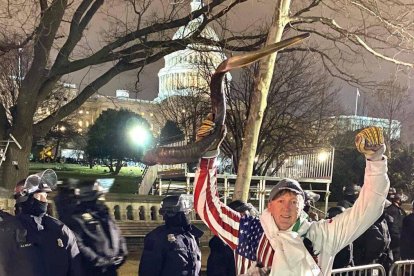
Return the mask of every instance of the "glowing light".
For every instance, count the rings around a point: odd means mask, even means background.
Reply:
[[[150,136],[148,132],[144,127],[140,125],[135,125],[137,126],[134,126],[130,129],[128,134],[130,139],[137,145],[139,146],[143,146],[147,144],[149,140]]]
[[[319,153],[318,156],[318,160],[321,162],[323,162],[327,160],[328,158],[329,157],[327,152],[323,151]]]

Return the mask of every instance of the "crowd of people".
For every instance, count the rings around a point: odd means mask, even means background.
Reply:
[[[396,188],[390,188],[387,197],[384,210],[380,217],[359,237],[353,242],[339,252],[336,257],[333,268],[340,268],[372,264],[376,263],[381,264],[387,272],[391,266],[395,261],[402,260],[412,260],[414,256],[413,238],[411,233],[414,233],[414,224],[409,224],[414,216],[413,214],[407,215],[405,211],[401,207],[403,200],[408,198],[403,193],[397,193]],[[338,206],[329,208],[327,215],[328,220],[352,207],[358,197],[361,188],[357,185],[353,184],[344,188],[344,200],[338,202]]]
[[[388,186],[387,159],[384,155],[385,149],[381,129],[373,127],[361,131],[356,138],[356,147],[367,159],[363,186],[352,185],[344,189],[344,199],[336,206],[329,209],[325,218],[320,218],[312,210],[312,204],[320,198],[317,194],[304,190],[296,180],[287,178],[280,181],[270,191],[267,207],[260,215],[252,205],[238,200],[226,205],[222,203],[218,194],[216,179],[218,151],[221,141],[214,144],[200,160],[195,179],[194,195],[179,195],[167,196],[162,200],[160,211],[165,223],[146,235],[137,275],[200,275],[201,263],[200,239],[204,232],[191,224],[190,213],[193,208],[215,236],[209,242],[210,252],[207,262],[207,276],[230,275],[329,275],[332,269],[367,264],[380,263],[388,270],[394,261],[402,259],[414,259],[414,214],[407,215],[401,207],[404,196]],[[0,211],[0,275],[40,275],[44,276],[75,275],[116,275],[119,268],[125,261],[128,254],[125,240],[105,204],[106,187],[97,180],[81,180],[70,179],[59,181],[53,170],[46,170],[18,182],[14,191],[15,205],[15,216]],[[54,189],[58,190],[54,199],[59,220],[47,214],[48,206],[48,194]],[[215,128],[213,122],[206,122],[207,127]],[[205,128],[199,135],[209,135]]]

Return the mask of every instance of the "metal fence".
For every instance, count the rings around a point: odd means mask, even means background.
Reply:
[[[394,262],[390,269],[389,276],[413,276],[414,274],[414,260],[405,260],[401,261],[398,261]]]
[[[266,200],[274,184],[284,178],[293,178],[302,183],[309,183],[310,190],[321,193],[325,193],[325,210],[318,210],[322,218],[328,209],[329,193],[329,189],[332,179],[334,154],[335,148],[330,148],[307,154],[290,156],[273,176],[266,175],[258,176],[252,176],[251,179],[257,185],[251,185],[250,190],[251,195],[259,201],[259,212],[266,208],[267,202]],[[186,164],[178,164],[174,165],[168,165],[158,166],[158,177],[159,183],[157,187],[159,195],[173,191],[179,191],[183,193],[191,193],[192,186],[191,184],[195,175],[194,173],[189,173],[186,168]],[[224,204],[231,195],[234,190],[234,185],[237,175],[231,174],[217,174],[218,186],[220,194],[223,198]],[[186,181],[171,183],[171,175],[162,175],[168,171],[172,172],[181,168]],[[312,186],[312,182],[314,185],[319,184],[323,185],[323,189],[316,189]]]
[[[383,266],[379,264],[371,264],[369,265],[357,266],[353,267],[337,269],[332,270],[331,275],[334,276],[387,276],[386,272]]]

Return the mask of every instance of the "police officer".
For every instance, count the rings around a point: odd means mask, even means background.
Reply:
[[[90,180],[80,181],[75,179],[64,180],[58,186],[58,194],[55,198],[56,207],[60,217],[76,235],[78,245],[81,255],[83,275],[99,275],[112,276],[117,275],[117,270],[125,261],[127,254],[127,250],[125,240],[121,235],[120,231],[115,222],[109,215],[108,209],[104,203],[104,193],[108,191],[100,184],[105,180]]]
[[[348,185],[343,188],[343,200],[339,201],[337,204],[337,206],[341,206],[345,208],[346,209],[352,207],[359,195],[361,188],[361,187],[355,184],[350,184],[352,185]]]
[[[201,253],[199,247],[199,239],[203,234],[203,232],[190,223],[189,214],[192,209],[193,203],[192,195],[176,195],[172,196],[168,196],[162,200],[161,205],[160,212],[166,224],[158,227],[146,235],[144,242],[144,250],[140,261],[139,272],[139,276],[158,276],[183,275],[194,276],[199,275],[201,267]]]
[[[386,219],[385,220],[386,215],[384,212],[379,219],[358,238],[353,242],[354,248],[353,252],[354,256],[354,262],[357,266],[361,265],[365,265],[374,263],[378,263],[382,265],[388,273],[390,267],[393,262],[393,256],[392,252],[390,248],[390,244],[391,240]]]
[[[10,221],[14,226],[15,237],[13,241],[17,255],[13,256],[14,252],[5,252],[12,256],[7,263],[8,270],[13,272],[3,275],[30,275],[57,276],[80,275],[80,261],[79,250],[77,246],[75,237],[71,230],[60,221],[46,214],[48,204],[47,199],[48,194],[56,184],[57,180],[57,176],[53,170],[48,170],[31,176],[17,183],[14,193],[16,214],[16,221]],[[8,246],[4,247],[2,242],[1,250],[7,250]],[[18,271],[10,270],[15,267]],[[29,266],[24,268],[25,264]]]
[[[209,240],[210,253],[207,262],[207,276],[218,276],[225,275],[229,276],[238,275],[245,273],[251,264],[249,260],[237,254],[226,244],[219,238],[219,237],[215,236]],[[258,213],[254,206],[249,203],[245,203],[239,200],[235,200],[228,204],[229,207],[235,211],[243,215],[249,214],[252,215],[258,215]]]
[[[402,229],[401,234],[401,259],[405,260],[408,259],[413,260],[414,258],[414,234],[413,236],[414,230],[414,201],[412,201],[412,213],[405,217],[403,221]]]
[[[394,257],[394,261],[400,260],[400,238],[403,220],[406,216],[406,212],[401,208],[402,200],[405,199],[406,195],[397,193],[395,188],[390,188],[388,196],[388,200],[392,203],[389,207],[385,208],[385,214],[389,216],[387,221],[391,238],[391,242],[390,246]]]

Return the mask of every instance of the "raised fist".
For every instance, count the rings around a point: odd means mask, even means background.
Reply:
[[[356,135],[355,140],[356,147],[358,151],[365,155],[366,159],[373,161],[381,160],[385,151],[385,146],[382,128],[373,126],[364,129]]]

